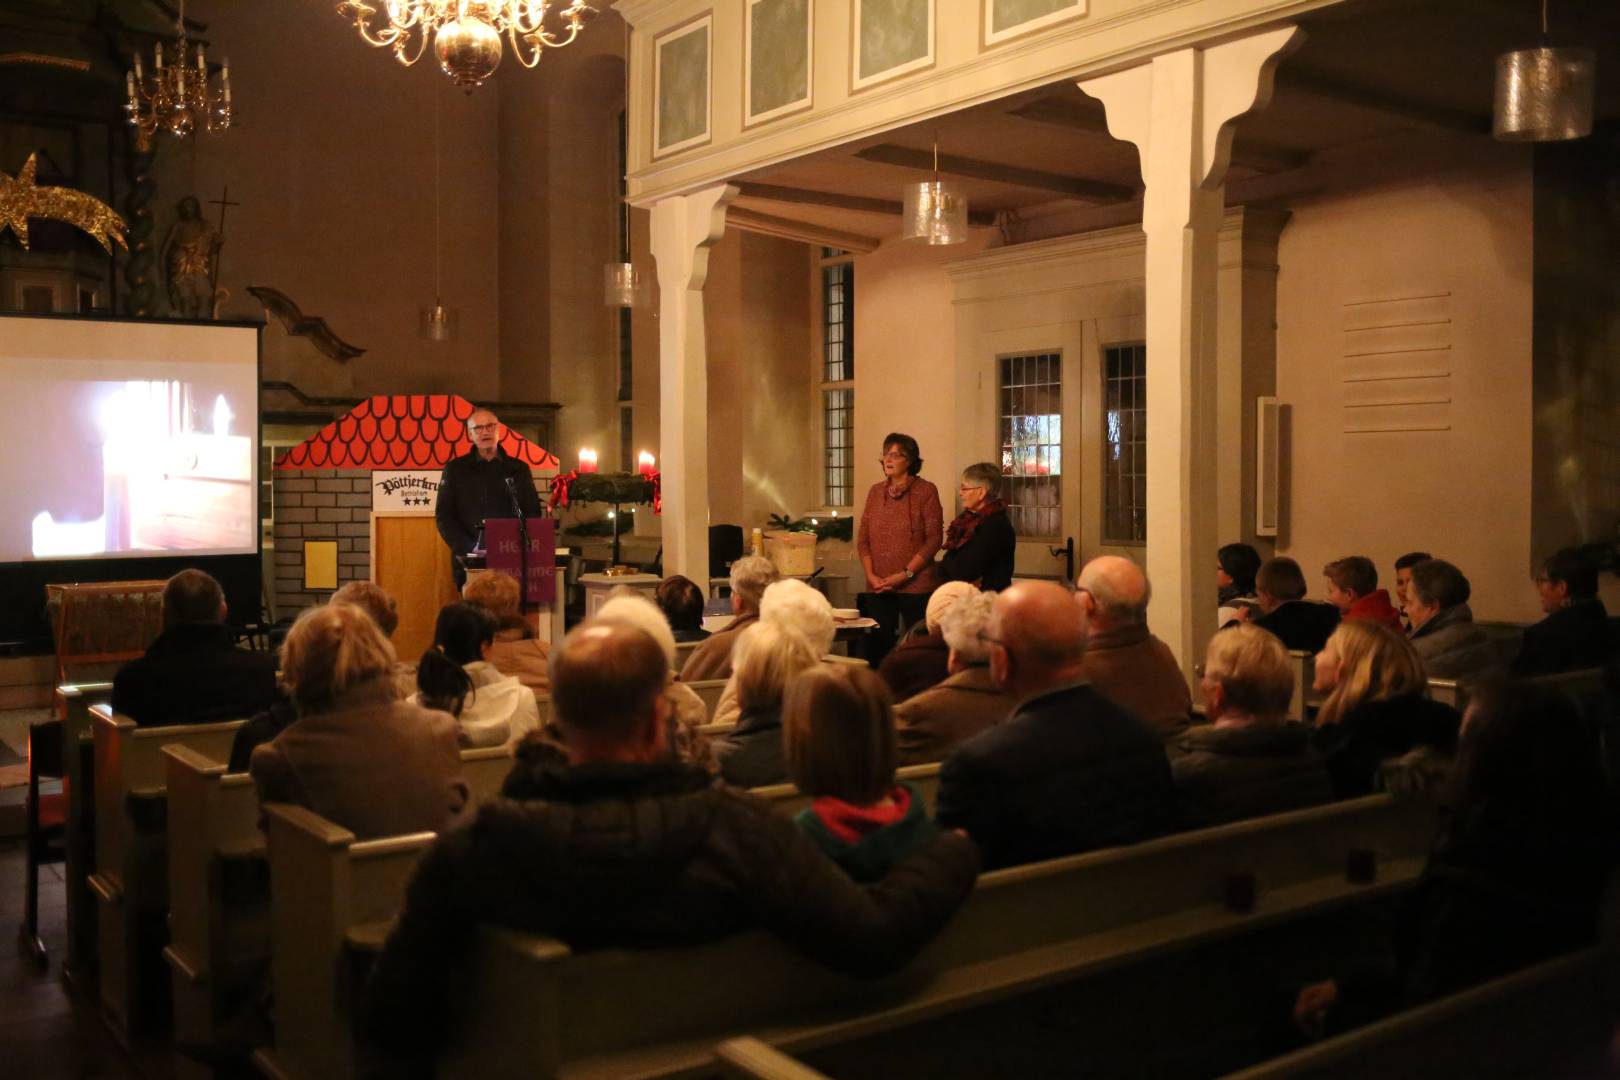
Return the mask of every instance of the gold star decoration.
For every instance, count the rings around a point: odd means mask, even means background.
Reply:
[[[14,231],[25,250],[29,247],[28,219],[32,217],[64,221],[91,235],[111,255],[113,242],[128,251],[123,234],[127,226],[123,218],[106,204],[84,192],[57,186],[35,186],[37,152],[31,155],[15,179],[0,171],[0,234],[8,227]]]

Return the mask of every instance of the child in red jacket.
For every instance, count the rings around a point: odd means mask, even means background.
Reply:
[[[1328,583],[1327,599],[1340,610],[1342,620],[1359,620],[1381,624],[1399,633],[1405,633],[1399,611],[1392,605],[1387,590],[1379,588],[1376,566],[1371,559],[1361,556],[1350,556],[1328,563],[1323,571]]]

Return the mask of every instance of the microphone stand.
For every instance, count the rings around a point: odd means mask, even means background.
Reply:
[[[527,599],[528,581],[529,537],[527,529],[527,517],[512,477],[506,476],[504,481],[519,528],[520,549],[519,554],[520,580],[520,594],[519,605],[520,613]]]

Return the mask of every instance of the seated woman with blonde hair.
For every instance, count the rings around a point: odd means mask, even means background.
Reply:
[[[1455,709],[1430,699],[1423,662],[1405,636],[1381,624],[1349,619],[1339,625],[1316,656],[1314,690],[1327,695],[1317,713],[1312,741],[1325,760],[1337,798],[1351,798],[1373,793],[1382,762],[1424,746],[1449,754],[1454,750],[1461,719]]]
[[[938,831],[919,792],[909,784],[896,782],[897,740],[890,694],[881,679],[868,669],[850,665],[817,665],[794,678],[787,691],[782,708],[782,733],[789,775],[801,792],[814,798],[812,804],[794,818],[803,831],[853,878],[861,882],[880,881],[897,862],[929,843]]]
[[[479,605],[463,601],[446,605],[436,618],[434,643],[423,655],[417,666],[417,703],[448,712],[459,721],[462,745],[473,747],[512,745],[540,726],[539,708],[533,693],[514,677],[503,675],[488,660],[498,626],[495,617]]]
[[[782,734],[782,705],[787,687],[796,676],[820,665],[820,655],[798,630],[784,622],[761,622],[745,630],[735,645],[733,678],[740,714],[732,735],[716,744],[722,778],[737,787],[758,787],[786,782],[787,771]]]
[[[501,674],[515,678],[534,692],[537,699],[549,693],[549,650],[547,644],[537,639],[521,613],[519,584],[516,579],[503,573],[487,572],[472,579],[464,589],[464,600],[483,608],[495,617],[498,625],[486,660]]]
[[[283,679],[297,707],[298,718],[272,741],[253,750],[250,767],[261,803],[284,802],[304,806],[356,834],[359,839],[441,829],[468,801],[469,788],[462,776],[456,727],[450,717],[397,699],[392,679],[395,651],[371,617],[356,605],[331,604],[304,611],[289,631],[282,649]]]

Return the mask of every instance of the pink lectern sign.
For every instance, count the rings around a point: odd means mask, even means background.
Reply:
[[[551,606],[555,599],[555,518],[534,518],[528,520],[529,548],[527,559],[528,580],[524,592],[524,602]],[[514,518],[486,519],[484,535],[487,569],[520,579],[521,557],[518,520]]]

